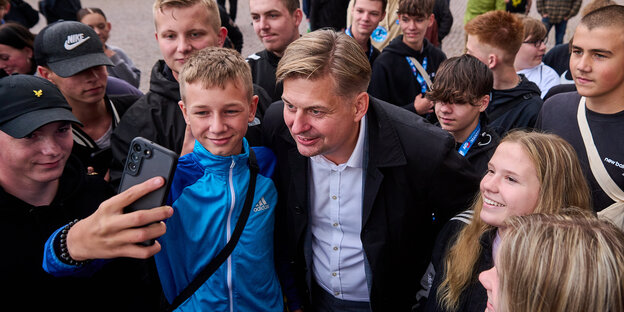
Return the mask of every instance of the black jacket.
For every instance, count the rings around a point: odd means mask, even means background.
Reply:
[[[466,152],[465,158],[472,166],[476,175],[480,178],[484,176],[487,170],[487,165],[500,141],[500,137],[492,129],[488,127],[486,118],[482,117],[480,122],[481,124],[481,132],[471,148]],[[456,149],[458,150],[463,142],[456,144]]]
[[[2,309],[8,311],[36,311],[42,308],[51,311],[152,311],[157,308],[160,294],[160,285],[158,281],[147,278],[153,271],[153,262],[137,260],[119,259],[110,262],[91,278],[71,277],[56,278],[42,270],[43,251],[45,242],[53,232],[73,220],[87,217],[98,208],[99,204],[114,194],[113,190],[98,176],[88,176],[83,166],[76,157],[70,156],[60,180],[58,191],[52,203],[48,206],[33,206],[7,193],[0,187],[0,210],[3,216],[0,222],[0,227],[5,238],[5,253],[0,261],[0,271],[3,283],[8,286],[2,291],[3,300]]]
[[[466,216],[465,212],[450,220],[441,231],[436,241],[435,247],[432,256],[432,262],[435,273],[433,277],[429,277],[432,281],[429,295],[423,310],[429,312],[447,311],[438,305],[438,301],[437,290],[445,275],[445,263],[446,255],[451,246],[455,243],[457,234],[470,222],[471,218]],[[480,240],[482,251],[477,261],[474,278],[469,284],[466,289],[460,296],[459,305],[457,311],[474,312],[480,312],[485,310],[487,299],[487,292],[478,279],[478,274],[493,267],[492,250],[492,245],[497,231],[489,231],[484,233]]]
[[[449,2],[446,0],[435,0],[433,11],[434,16],[438,26],[438,41],[441,43],[444,38],[449,34],[453,23],[453,16],[450,10],[449,6]]]
[[[479,178],[483,177],[487,169],[488,163],[500,141],[500,137],[492,129],[487,126],[487,118],[484,113],[481,113],[481,117],[480,122],[481,130],[479,135],[464,157],[464,158],[469,164],[473,171],[475,176]],[[455,146],[455,150],[459,150],[463,142],[457,142]],[[436,122],[436,126],[440,126],[440,122]]]
[[[540,96],[541,92],[538,86],[534,83],[528,80],[523,74],[519,74],[521,80],[518,86],[511,89],[503,90],[492,89],[492,98],[486,112],[490,121],[488,126],[498,133],[502,138],[510,129],[521,128],[530,129],[534,127],[537,117],[542,106],[543,102]]]
[[[111,182],[116,186],[121,175],[131,141],[137,136],[141,136],[180,154],[182,147],[186,124],[178,104],[180,100],[179,86],[172,73],[163,60],[158,60],[152,70],[149,91],[136,102],[126,113],[111,136],[111,144],[113,159],[111,166]]]
[[[343,30],[346,26],[347,12],[349,0],[309,0],[309,9],[310,29],[313,31],[321,28],[330,27],[337,31]]]
[[[440,64],[446,59],[446,55],[439,49],[434,46],[424,39],[422,52],[413,50],[402,42],[403,36],[401,35],[391,41],[389,45],[385,47],[380,55],[375,61],[372,68],[372,76],[368,91],[373,96],[384,101],[400,106],[412,106],[416,96],[421,94],[421,87],[413,73],[411,66],[406,60],[406,56],[415,57],[417,61],[423,64],[423,59],[427,56],[427,65],[426,70],[432,80]]]
[[[571,74],[569,66],[570,54],[570,50],[569,43],[563,43],[555,46],[546,53],[543,58],[543,62],[547,65],[555,70],[560,76],[565,73],[565,79],[572,80]]]
[[[248,56],[246,59],[251,69],[253,82],[263,88],[268,94],[272,101],[272,102],[281,100],[283,89],[282,83],[276,85],[276,68],[281,58],[266,49]]]
[[[170,69],[163,60],[158,60],[152,70],[149,91],[136,102],[126,113],[112,135],[111,140],[113,159],[111,166],[111,181],[112,185],[118,185],[131,141],[137,136],[141,136],[177,153],[181,153],[186,127],[186,123],[178,104],[180,100],[179,84],[175,79]],[[260,97],[256,114],[258,121],[256,125],[249,127],[246,136],[251,146],[261,145],[260,121],[264,110],[271,104],[264,89],[254,85],[254,93]]]
[[[74,140],[74,144],[72,150],[72,154],[76,155],[86,167],[93,167],[96,173],[104,175],[110,167],[112,159],[112,153],[111,148],[102,149],[98,147],[94,140],[78,126],[74,125],[72,129]],[[112,115],[112,128],[113,132],[128,108],[140,97],[135,95],[127,95],[125,96],[105,96],[104,100],[107,109]]]
[[[365,148],[365,178],[361,238],[364,251],[372,272],[371,306],[374,311],[409,311],[414,303],[418,280],[425,271],[436,234],[445,221],[468,206],[478,186],[478,180],[470,175],[461,158],[454,150],[454,140],[447,132],[427,122],[419,116],[387,103],[371,98],[367,115],[367,144]],[[309,158],[300,155],[283,119],[283,103],[274,103],[266,113],[264,128],[268,144],[275,151],[278,161],[278,169],[275,176],[279,199],[279,204],[276,211],[276,250],[287,253],[284,260],[290,266],[302,300],[307,298],[311,273],[309,255],[304,255],[304,238],[308,230],[308,182]]]

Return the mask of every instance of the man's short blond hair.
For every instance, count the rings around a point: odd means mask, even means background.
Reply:
[[[218,6],[215,0],[155,0],[153,7],[153,13],[155,18],[157,11],[162,13],[164,9],[169,8],[187,8],[195,5],[199,3],[207,10],[208,14],[208,22],[214,30],[218,34],[221,27],[221,21]]]
[[[253,85],[250,67],[241,55],[236,51],[231,49],[219,47],[208,47],[197,52],[187,60],[179,74],[180,93],[183,101],[185,100],[186,85],[194,83],[201,83],[203,89],[218,87],[225,89],[227,83],[231,82],[245,92],[250,103],[253,96]]]
[[[312,80],[322,79],[326,75],[330,75],[334,81],[335,86],[333,92],[342,97],[350,97],[367,90],[371,75],[371,68],[368,59],[354,39],[342,32],[337,32],[327,29],[322,29],[304,35],[289,45],[278,65],[276,73],[276,78],[278,82],[290,79],[302,78]],[[318,90],[322,92],[326,90]]]

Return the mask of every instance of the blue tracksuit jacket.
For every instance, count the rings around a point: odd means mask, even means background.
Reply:
[[[249,145],[244,138],[244,153],[226,157],[213,155],[196,141],[193,152],[180,158],[169,196],[169,203],[174,209],[174,215],[166,221],[167,233],[159,239],[162,249],[155,257],[159,276],[166,297],[170,303],[218,253],[225,246],[233,231],[244,204],[248,186],[250,173],[248,165]],[[257,177],[254,199],[249,218],[238,243],[230,256],[204,284],[187,300],[179,307],[177,311],[283,311],[283,301],[273,259],[273,243],[274,211],[277,201],[276,189],[270,177],[275,167],[275,157],[269,149],[262,147],[253,147],[261,171]]]

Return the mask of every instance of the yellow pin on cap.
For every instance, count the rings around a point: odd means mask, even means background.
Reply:
[[[38,97],[41,97],[43,93],[44,92],[40,89],[41,90],[33,90],[34,94]]]

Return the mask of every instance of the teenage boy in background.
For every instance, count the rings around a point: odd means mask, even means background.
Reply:
[[[368,58],[371,66],[380,53],[380,51],[372,45],[370,37],[377,27],[379,23],[385,16],[386,12],[387,0],[360,0],[358,1],[354,1],[351,12],[352,20],[351,24],[346,28],[345,32],[356,40]]]
[[[439,125],[450,133],[455,138],[457,150],[472,166],[478,176],[482,177],[486,173],[488,163],[499,141],[498,135],[487,126],[487,117],[484,112],[488,106],[493,82],[493,75],[487,66],[474,57],[464,54],[464,55],[446,60],[441,64],[431,91],[427,93],[427,98],[435,103],[435,111]]]
[[[299,26],[303,18],[303,13],[299,6],[299,0],[250,0],[249,5],[253,27],[255,32],[265,48],[264,50],[258,52],[248,56],[247,61],[251,67],[253,82],[262,87],[269,95],[273,101],[277,101],[281,99],[282,92],[283,88],[281,84],[276,84],[275,72],[278,64],[287,46],[300,37],[299,30]]]
[[[624,215],[622,208],[624,183],[624,137],[624,96],[624,16],[624,6],[612,5],[592,11],[582,18],[571,42],[570,68],[578,91],[554,95],[545,103],[538,120],[538,128],[560,135],[575,148],[592,192],[592,202],[595,210],[599,212],[609,207],[619,212],[620,218]],[[582,127],[587,129],[587,136],[582,135]],[[600,180],[612,182],[598,182],[597,176],[604,176]],[[613,185],[610,192],[604,185]]]
[[[138,97],[133,95],[125,96],[107,96],[106,91],[108,79],[107,66],[113,66],[112,62],[104,52],[103,45],[95,31],[87,25],[74,21],[60,21],[51,24],[42,29],[35,38],[34,45],[34,51],[35,59],[38,65],[37,70],[40,76],[54,83],[63,94],[72,108],[74,114],[83,123],[72,128],[75,143],[72,151],[88,169],[90,174],[100,174],[107,177],[112,158],[111,143],[111,134],[120,123],[121,118]]]
[[[532,128],[535,124],[539,111],[543,102],[540,97],[541,92],[538,86],[521,74],[517,74],[514,65],[515,57],[522,43],[523,37],[523,26],[520,20],[511,13],[503,11],[492,11],[476,17],[466,24],[465,29],[467,34],[466,53],[474,56],[489,67],[493,74],[493,87],[489,106],[486,110],[489,120],[489,126],[498,133],[501,137],[508,131],[515,128]]]
[[[560,77],[553,69],[542,62],[546,49],[547,34],[546,29],[540,21],[529,17],[525,17],[522,19],[524,30],[523,41],[514,61],[514,66],[518,74],[523,74],[528,79],[536,84],[541,89],[541,96],[543,99],[550,89],[559,84]]]
[[[446,59],[446,55],[438,48],[434,47],[424,36],[428,27],[433,23],[434,17],[432,13],[434,0],[400,0],[398,9],[399,23],[403,34],[393,40],[383,51],[373,64],[371,81],[368,91],[370,95],[395,105],[401,106],[422,115],[433,112],[433,104],[423,96],[430,86],[427,82],[433,79],[440,63]],[[428,74],[424,77],[420,72],[419,65]]]

